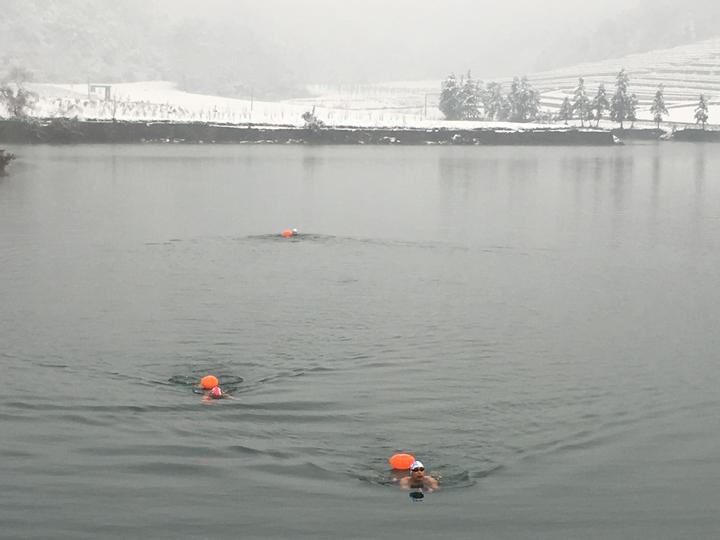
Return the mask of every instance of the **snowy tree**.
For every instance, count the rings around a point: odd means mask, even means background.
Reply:
[[[627,118],[631,123],[631,128],[634,128],[634,123],[637,119],[637,114],[638,98],[634,93],[629,96],[628,100],[627,111]]]
[[[18,86],[15,91],[9,86],[0,86],[0,103],[3,103],[12,118],[21,119],[25,119],[30,111],[34,106],[37,101],[37,94]]]
[[[623,67],[616,77],[616,91],[612,98],[610,109],[610,116],[612,120],[620,124],[621,129],[624,127],[623,122],[628,119],[628,113],[630,105],[630,97],[628,94],[629,78]]]
[[[14,66],[8,72],[4,80],[13,84],[4,84],[0,85],[0,101],[6,108],[12,118],[21,119],[26,118],[29,112],[34,106],[38,100],[38,95],[30,91],[25,88],[25,83],[32,80],[32,75],[29,71],[22,67]],[[16,87],[13,90],[12,86]]]
[[[483,99],[483,93],[481,83],[473,79],[470,72],[468,70],[467,79],[461,77],[459,81],[454,75],[450,75],[442,84],[439,108],[448,120],[471,120],[480,118]]]
[[[486,87],[486,91],[483,94],[483,102],[487,120],[507,120],[509,113],[509,107],[508,102],[504,95],[503,95],[501,83],[493,82],[489,82]]]
[[[525,122],[533,120],[537,118],[539,110],[539,93],[534,89],[525,76],[521,78],[515,77],[512,83],[508,100],[510,108],[510,120],[516,122]]]
[[[658,130],[664,115],[669,114],[664,101],[663,89],[663,85],[661,84],[656,92],[650,109],[651,114],[653,114],[653,120],[656,122]]]
[[[525,77],[523,79],[526,83],[524,88],[525,108],[528,120],[532,121],[537,119],[540,111],[540,93],[529,83]]]
[[[482,98],[482,83],[473,79],[469,70],[466,78],[459,87],[459,100],[460,118],[466,120],[476,120],[481,118]]]
[[[574,90],[572,106],[573,112],[576,112],[581,121],[581,126],[584,126],[584,122],[588,118],[590,110],[590,101],[586,94],[584,83],[584,79],[580,77],[578,82],[578,86]]]
[[[520,86],[520,82],[518,78],[514,76],[507,98],[510,109],[510,120],[515,122],[519,121],[522,116],[522,100]]]
[[[573,107],[570,101],[569,97],[566,96],[563,101],[560,108],[558,115],[559,119],[564,120],[565,125],[567,125],[569,119],[571,119],[573,115]]]
[[[604,111],[608,110],[610,105],[607,98],[604,84],[600,84],[596,95],[593,99],[590,107],[594,114],[596,121],[596,127],[598,127]]]
[[[705,126],[708,120],[708,110],[707,101],[704,95],[705,94],[701,94],[697,105],[695,111],[694,116],[696,123],[700,123],[705,130]]]
[[[442,82],[440,99],[439,104],[439,108],[448,120],[458,120],[462,118],[462,114],[461,87],[454,74],[450,74],[444,82]]]

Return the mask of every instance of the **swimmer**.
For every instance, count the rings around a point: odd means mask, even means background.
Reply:
[[[438,489],[438,481],[430,475],[424,475],[425,468],[422,462],[415,460],[409,468],[411,475],[401,479],[399,483],[400,487],[407,490],[418,489],[422,489],[428,492],[432,492]]]
[[[299,232],[297,228],[292,228],[294,229],[287,229],[283,230],[280,234],[282,237],[287,238],[297,236],[299,235]]]
[[[208,401],[222,399],[235,399],[230,396],[224,393],[219,386],[215,386],[202,396],[203,401]]]

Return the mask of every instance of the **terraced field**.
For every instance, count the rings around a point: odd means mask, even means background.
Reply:
[[[613,92],[616,74],[624,67],[630,78],[630,91],[637,95],[640,103],[639,118],[650,118],[649,107],[658,86],[662,83],[670,121],[680,123],[694,123],[693,113],[701,93],[709,99],[710,107],[709,112],[710,122],[720,123],[720,37],[680,47],[627,56],[622,58],[576,65],[561,69],[533,74],[529,77],[534,86],[542,92],[542,105],[549,110],[556,110],[566,95],[571,95],[580,76],[584,77],[588,94],[594,94],[598,85],[605,84],[609,94]]]
[[[541,93],[541,107],[549,111],[557,111],[565,96],[571,96],[580,76],[585,79],[586,91],[592,98],[599,84],[605,84],[608,95],[613,94],[616,75],[623,66],[630,77],[630,91],[639,97],[638,119],[651,121],[650,104],[658,86],[662,83],[668,114],[666,121],[677,124],[694,123],[694,109],[702,92],[709,101],[709,122],[720,124],[720,37],[688,45],[597,62],[580,64],[550,71],[528,74],[530,81]],[[443,118],[437,107],[441,81],[413,81],[341,87],[320,86],[310,87],[312,97],[293,102],[313,103],[327,110],[351,111],[358,116],[365,110],[384,111],[387,118],[399,118],[408,123],[414,120],[436,121]],[[509,84],[509,78],[501,81]]]

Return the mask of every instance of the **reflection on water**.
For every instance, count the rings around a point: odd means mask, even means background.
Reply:
[[[695,219],[695,224],[698,237],[703,234],[703,225],[705,210],[705,203],[704,199],[706,196],[705,192],[706,174],[706,158],[705,153],[706,149],[705,145],[702,145],[695,150],[694,169],[693,173],[695,190],[694,206],[693,210]]]
[[[3,525],[8,537],[79,538],[93,522],[91,537],[184,536],[309,537],[382,536],[475,537],[481,527],[489,537],[555,538],[577,531],[597,537],[709,538],[718,529],[717,425],[718,347],[720,188],[715,181],[720,159],[712,146],[662,143],[593,148],[490,147],[40,146],[10,149],[21,157],[11,176],[0,179],[0,337],[5,389],[0,399],[3,434],[0,507],[13,517]],[[396,513],[409,505],[387,468],[386,457],[401,449],[416,453],[440,481],[440,490],[425,499],[410,528]],[[204,408],[190,389],[206,373],[215,373],[234,400]],[[286,227],[300,227],[301,235],[288,241],[277,234]]]
[[[633,167],[634,161],[632,156],[623,156],[613,159],[612,185],[614,206],[616,210],[616,215],[621,214],[624,208],[626,192],[629,188],[629,183],[633,175]]]

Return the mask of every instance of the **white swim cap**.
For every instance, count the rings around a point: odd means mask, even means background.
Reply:
[[[411,471],[418,468],[423,468],[424,470],[424,466],[422,462],[418,460],[414,461],[409,467]]]
[[[293,228],[292,231],[292,232],[296,234],[298,233],[298,229],[297,228]]]

